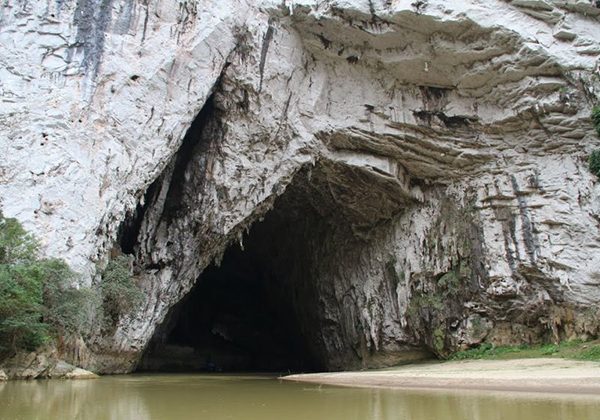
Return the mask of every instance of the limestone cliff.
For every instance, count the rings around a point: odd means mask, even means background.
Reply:
[[[321,367],[330,369],[387,365],[431,351],[439,355],[482,342],[513,343],[598,335],[600,291],[600,186],[587,168],[587,155],[600,144],[590,120],[590,111],[600,94],[600,7],[591,0],[482,1],[342,0],[317,1],[173,0],[21,0],[0,2],[0,143],[0,206],[5,215],[18,218],[43,240],[47,254],[64,258],[93,286],[111,251],[134,255],[134,276],[146,295],[145,303],[110,332],[95,331],[67,357],[72,363],[101,372],[132,371],[154,335],[168,326],[173,310],[213,260],[219,261],[229,246],[241,242],[268,271],[268,284],[281,316],[289,318]]]

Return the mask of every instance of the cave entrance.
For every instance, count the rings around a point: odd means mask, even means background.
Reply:
[[[231,244],[218,264],[214,263],[204,270],[189,293],[171,309],[162,325],[158,327],[142,358],[137,370],[181,372],[202,371],[233,372],[254,371],[292,372],[320,370],[324,368],[315,352],[316,342],[307,328],[314,320],[315,303],[312,298],[310,281],[297,281],[299,274],[306,275],[306,269],[312,266],[307,251],[310,247],[310,235],[318,233],[322,220],[303,193],[294,185],[276,200],[273,210],[267,213],[262,221],[255,222],[241,244],[237,242]]]
[[[254,223],[242,243],[229,246],[219,265],[210,266],[201,274],[192,290],[171,309],[164,322],[156,331],[142,358],[139,369],[149,371],[302,371],[338,369],[356,365],[370,350],[364,334],[359,311],[352,307],[352,295],[338,293],[341,287],[353,290],[344,280],[360,258],[359,250],[370,245],[369,232],[389,219],[410,201],[406,184],[398,180],[396,169],[389,174],[369,165],[356,166],[348,163],[349,158],[344,155],[341,161],[323,160],[316,165],[302,168],[262,221]],[[361,162],[355,155],[350,162]]]
[[[216,371],[220,372],[265,371],[309,371],[317,367],[306,347],[298,326],[286,312],[285,306],[275,291],[269,289],[272,281],[268,267],[254,248],[243,249],[236,243],[227,250],[219,266],[213,264],[205,270],[187,296],[172,309],[164,325],[157,332],[142,361],[140,369],[154,371]]]

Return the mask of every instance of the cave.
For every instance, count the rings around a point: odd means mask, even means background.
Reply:
[[[170,284],[182,284],[182,267],[205,267],[197,277],[191,276],[179,295],[155,330],[137,364],[137,371],[174,371],[179,372],[212,371],[232,372],[255,371],[299,372],[386,366],[396,361],[399,354],[411,354],[415,349],[402,346],[378,325],[398,312],[396,290],[399,279],[389,258],[382,265],[380,256],[375,257],[376,244],[389,230],[387,226],[398,214],[418,201],[414,192],[420,190],[403,166],[392,160],[363,150],[346,149],[344,138],[324,139],[332,150],[317,160],[300,166],[283,189],[276,188],[258,211],[226,236],[224,249],[214,245],[221,241],[202,209],[214,205],[210,198],[224,199],[228,185],[210,189],[223,128],[220,123],[220,108],[215,105],[217,95],[213,94],[186,134],[181,148],[165,171],[149,188],[143,202],[120,231],[121,251],[135,255],[137,269],[151,275],[165,268],[175,272]],[[383,303],[361,291],[363,282],[374,277],[391,304]],[[372,313],[365,318],[365,308]]]
[[[297,181],[275,203],[274,208],[261,220],[253,224],[242,240],[231,243],[219,261],[215,261],[203,271],[190,291],[169,312],[164,322],[157,329],[138,366],[139,371],[199,372],[204,371],[227,372],[303,372],[321,370],[325,368],[318,354],[318,344],[306,326],[316,323],[313,281],[298,282],[298,277],[307,276],[311,269],[310,252],[312,243],[310,235],[331,225],[318,214]],[[306,170],[296,178],[306,180]]]
[[[367,357],[372,343],[365,342],[363,327],[351,296],[336,296],[336,290],[344,280],[344,269],[352,271],[354,263],[360,260],[361,250],[370,247],[373,239],[370,235],[402,208],[411,199],[398,193],[399,185],[376,171],[359,169],[345,163],[324,160],[315,165],[301,169],[282,195],[276,199],[271,210],[253,224],[241,239],[232,241],[220,261],[214,262],[202,272],[189,293],[169,311],[164,322],[158,327],[141,360],[138,371],[276,371],[281,372],[331,370],[357,365],[356,361]]]
[[[270,290],[271,283],[269,266],[253,246],[243,250],[239,244],[234,244],[225,253],[220,263],[209,266],[202,274],[191,291],[171,311],[164,326],[159,328],[141,364],[141,370],[170,371],[215,371],[219,372],[267,371],[288,372],[316,370],[317,365],[310,355],[295,319],[288,313],[277,290]]]

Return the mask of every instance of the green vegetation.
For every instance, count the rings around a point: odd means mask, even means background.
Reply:
[[[54,259],[46,261],[44,295],[43,299],[45,308],[44,321],[51,325],[57,335],[62,336],[72,334],[84,335],[91,330],[94,318],[100,303],[99,294],[89,287],[75,288],[71,286],[77,281],[76,276],[63,261]]]
[[[591,119],[598,134],[600,137],[600,105],[595,105],[592,109]]]
[[[445,295],[448,297],[452,296],[456,294],[460,291],[461,282],[463,279],[459,270],[452,270],[442,275],[438,280],[438,285],[441,289],[445,291]]]
[[[101,292],[102,294],[102,307],[104,314],[106,323],[115,326],[120,316],[131,311],[143,301],[143,295],[130,274],[130,266],[131,260],[129,256],[121,255],[109,261],[109,262],[102,274]]]
[[[64,262],[56,259],[41,259],[38,255],[39,246],[35,238],[26,232],[16,219],[6,218],[0,213],[0,356],[7,356],[21,350],[32,350],[47,342],[51,338],[68,334],[79,333],[89,327],[93,310],[93,295],[90,289],[78,289],[72,286],[76,279],[75,275]]]
[[[600,177],[600,149],[597,149],[592,152],[589,158],[589,168],[592,173],[599,177]]]
[[[424,310],[429,311],[440,311],[444,309],[444,303],[441,296],[433,293],[427,294],[419,292],[414,295],[409,302],[407,310],[408,315],[413,316],[417,316],[420,312]]]
[[[591,172],[600,178],[600,149],[593,150],[589,158],[589,168]],[[592,108],[592,112],[591,117],[593,124],[599,136],[600,136],[600,105],[597,105]]]
[[[452,355],[447,359],[454,360],[479,359],[513,359],[522,358],[555,357],[579,360],[600,361],[600,340],[585,342],[578,340],[573,340],[571,341],[565,341],[558,344],[529,345],[511,346],[495,346],[486,343],[476,348],[458,352]]]
[[[433,332],[432,337],[433,335],[433,344],[434,348],[438,353],[442,353],[444,351],[445,341],[446,336],[445,335],[444,329],[440,327],[437,327]]]

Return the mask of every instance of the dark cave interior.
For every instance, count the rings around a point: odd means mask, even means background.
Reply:
[[[227,250],[219,267],[214,265],[205,270],[190,293],[172,309],[166,324],[155,337],[140,366],[140,370],[175,371],[215,371],[232,372],[255,371],[275,371],[279,372],[312,370],[315,366],[293,320],[283,312],[282,306],[278,304],[278,297],[269,292],[268,274],[260,258],[250,250],[243,251],[237,244]]]

